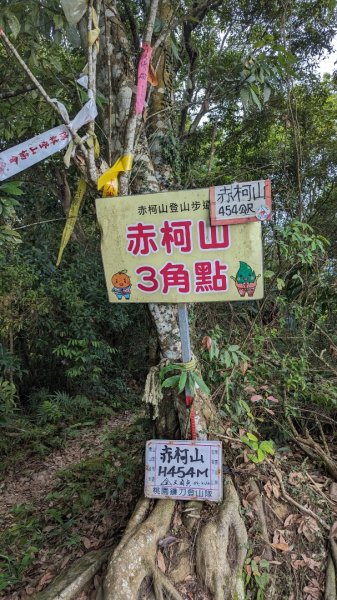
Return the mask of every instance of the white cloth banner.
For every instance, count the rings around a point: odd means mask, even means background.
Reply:
[[[65,148],[71,140],[71,135],[69,130],[65,125],[61,125],[36,136],[27,141],[13,147],[0,153],[0,182],[22,171],[47,158],[53,154]],[[71,122],[72,128],[76,131],[86,124],[95,119],[97,115],[97,109],[94,100],[89,100],[82,108]]]

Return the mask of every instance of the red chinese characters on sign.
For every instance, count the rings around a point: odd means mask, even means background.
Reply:
[[[159,271],[162,277],[163,282],[162,293],[167,294],[172,287],[177,289],[178,292],[186,294],[191,291],[190,280],[190,275],[188,270],[184,264],[174,264],[169,262]]]
[[[158,247],[155,240],[157,234],[155,229],[155,225],[149,224],[145,224],[140,222],[135,225],[131,225],[127,227],[127,236],[126,236],[129,241],[127,251],[135,256],[140,255],[147,255],[158,250]]]
[[[136,274],[142,279],[137,284],[138,289],[145,293],[153,293],[158,291],[161,283],[162,293],[166,295],[173,289],[184,295],[192,292],[191,279],[190,273],[185,264],[168,262],[160,270],[148,265],[144,265],[136,269]],[[226,272],[229,267],[225,264],[221,264],[219,260],[213,261],[199,261],[194,264],[194,288],[196,293],[209,292],[226,292],[228,288],[228,278]]]
[[[126,227],[127,251],[135,257],[140,256],[144,257],[159,252],[161,247],[169,257],[175,250],[183,254],[190,254],[193,249],[193,237],[192,233],[193,225],[196,229],[197,245],[201,251],[218,250],[224,250],[230,246],[229,226],[209,227],[203,219],[194,223],[189,219],[172,221],[164,220],[158,228],[153,224],[139,222]],[[143,264],[136,269],[136,273],[139,278],[137,286],[140,291],[147,294],[152,294],[160,290],[163,295],[169,294],[172,289],[181,294],[213,292],[226,292],[228,288],[227,264],[217,260],[199,260],[194,263],[193,270],[189,268],[182,262],[168,262],[160,268],[156,268],[150,264]]]
[[[27,150],[23,150],[19,153],[19,157],[23,160],[26,160],[29,156],[29,152]]]
[[[192,224],[192,220],[183,220],[170,222],[166,220],[160,230],[162,234],[161,245],[165,249],[167,254],[172,254],[172,248],[179,249],[183,253],[190,253],[192,250],[192,236],[191,232]]]
[[[200,249],[205,250],[225,249],[229,247],[230,242],[229,237],[229,230],[227,224],[219,227],[207,227],[206,222],[204,221],[199,221],[198,224],[199,241],[199,245]]]
[[[149,293],[153,293],[159,290],[159,283],[157,279],[157,273],[156,269],[150,266],[142,266],[136,269],[136,274],[142,277],[141,282],[137,284],[138,289],[143,292]]]
[[[228,287],[228,281],[226,273],[228,266],[225,264],[221,264],[219,260],[213,261],[202,261],[196,262],[194,266],[195,278],[195,293],[204,292],[213,292],[226,291]]]
[[[140,255],[145,256],[158,251],[157,237],[160,237],[160,246],[165,249],[167,255],[171,255],[173,251],[177,249],[182,253],[192,253],[192,230],[193,222],[190,220],[183,220],[171,221],[165,220],[158,233],[154,224],[147,224],[140,222],[127,226],[126,237],[128,241],[127,251],[134,256]],[[229,247],[230,243],[229,232],[228,226],[208,227],[205,221],[199,221],[197,226],[198,236],[198,245],[201,250],[223,250]]]

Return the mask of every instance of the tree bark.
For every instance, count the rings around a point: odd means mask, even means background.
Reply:
[[[110,106],[105,109],[103,124],[113,162],[122,154],[130,152],[134,155],[133,172],[120,178],[120,195],[131,193],[153,192],[174,187],[174,174],[165,154],[165,147],[172,133],[173,65],[170,37],[166,37],[156,50],[152,59],[158,81],[158,87],[151,90],[146,124],[136,116],[134,109],[137,57],[131,52],[135,37],[132,27],[129,42],[124,23],[130,23],[131,14],[119,15],[115,0],[103,2],[102,17],[104,24],[98,68],[98,89],[106,97],[110,98]],[[247,534],[239,512],[239,500],[232,482],[228,480],[225,487],[224,501],[214,509],[214,517],[210,523],[206,517],[207,510],[202,503],[184,503],[184,507],[192,510],[194,518],[183,517],[182,524],[191,543],[177,549],[180,560],[189,565],[190,576],[202,582],[216,600],[244,600],[242,570],[246,552]],[[143,497],[139,502],[121,541],[111,557],[104,585],[104,600],[137,600],[142,590],[142,599],[163,600],[165,592],[177,600],[181,600],[173,574],[161,572],[156,563],[158,541],[170,533],[173,515],[181,511],[181,504],[168,500],[152,502]],[[159,438],[176,439],[189,437],[189,414],[183,394],[171,390],[159,391],[159,367],[152,367],[148,377],[146,391],[157,415],[156,431]],[[149,310],[156,328],[162,363],[181,361],[181,346],[176,306],[165,304],[149,304]],[[216,412],[209,398],[199,390],[194,400],[198,437],[206,437],[206,430],[216,418]],[[159,0],[158,18],[167,24],[173,17],[173,9],[170,0]],[[151,44],[155,0],[149,3],[144,29],[146,42]],[[144,581],[151,584],[144,587]],[[107,74],[107,64],[111,70]],[[199,519],[204,522],[199,526]]]

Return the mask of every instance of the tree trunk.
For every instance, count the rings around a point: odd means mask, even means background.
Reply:
[[[209,507],[201,502],[180,503],[168,500],[150,501],[144,498],[140,499],[121,541],[111,557],[104,585],[104,600],[164,599],[165,594],[180,600],[179,584],[190,575],[189,581],[206,589],[215,600],[244,599],[242,574],[247,538],[245,527],[239,512],[239,500],[232,482],[229,478],[225,483],[224,500],[214,511],[211,521],[207,519]],[[134,115],[135,60],[126,31],[131,30],[136,35],[129,11],[119,15],[116,3],[111,0],[104,3],[101,17],[104,21],[98,72],[98,88],[111,103],[105,110],[104,127],[113,163],[121,154],[132,151],[134,155],[134,166],[131,180],[125,175],[119,192],[154,192],[172,187],[174,179],[172,169],[163,152],[164,146],[172,130],[171,119],[173,67],[171,56],[170,36],[163,40],[154,53],[152,65],[157,66],[158,87],[152,90],[146,124]],[[183,396],[173,391],[161,392],[158,384],[159,368],[152,368],[146,385],[147,400],[156,406],[156,430],[159,438],[176,439],[189,437],[189,416]],[[156,328],[162,361],[181,361],[181,348],[176,306],[164,304],[150,304],[149,309]],[[175,546],[178,563],[164,573],[163,563],[158,567],[158,542],[173,530],[176,535],[179,522],[179,537],[185,541]],[[209,399],[199,391],[194,401],[199,438],[216,417],[216,413]],[[174,16],[170,0],[160,0],[158,8],[159,19],[167,24]],[[144,39],[151,43],[153,14],[152,10],[156,2],[152,0],[149,7]]]

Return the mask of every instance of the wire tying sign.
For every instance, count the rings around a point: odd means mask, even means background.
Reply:
[[[222,472],[222,444],[218,441],[194,441],[182,440],[178,441],[156,440],[151,440],[146,443],[145,496],[149,498],[164,498],[169,499],[211,501],[217,502],[222,500],[223,491]]]
[[[270,220],[271,216],[271,183],[269,179],[263,180],[227,184],[210,188],[211,216],[211,225],[237,224],[250,222]]]
[[[226,225],[211,227],[209,220],[209,188],[205,189],[149,194],[127,197],[101,198],[96,200],[97,217],[101,230],[101,245],[104,269],[110,302],[151,302],[180,303],[261,299],[263,295],[263,274],[261,223],[240,224],[233,227]]]

